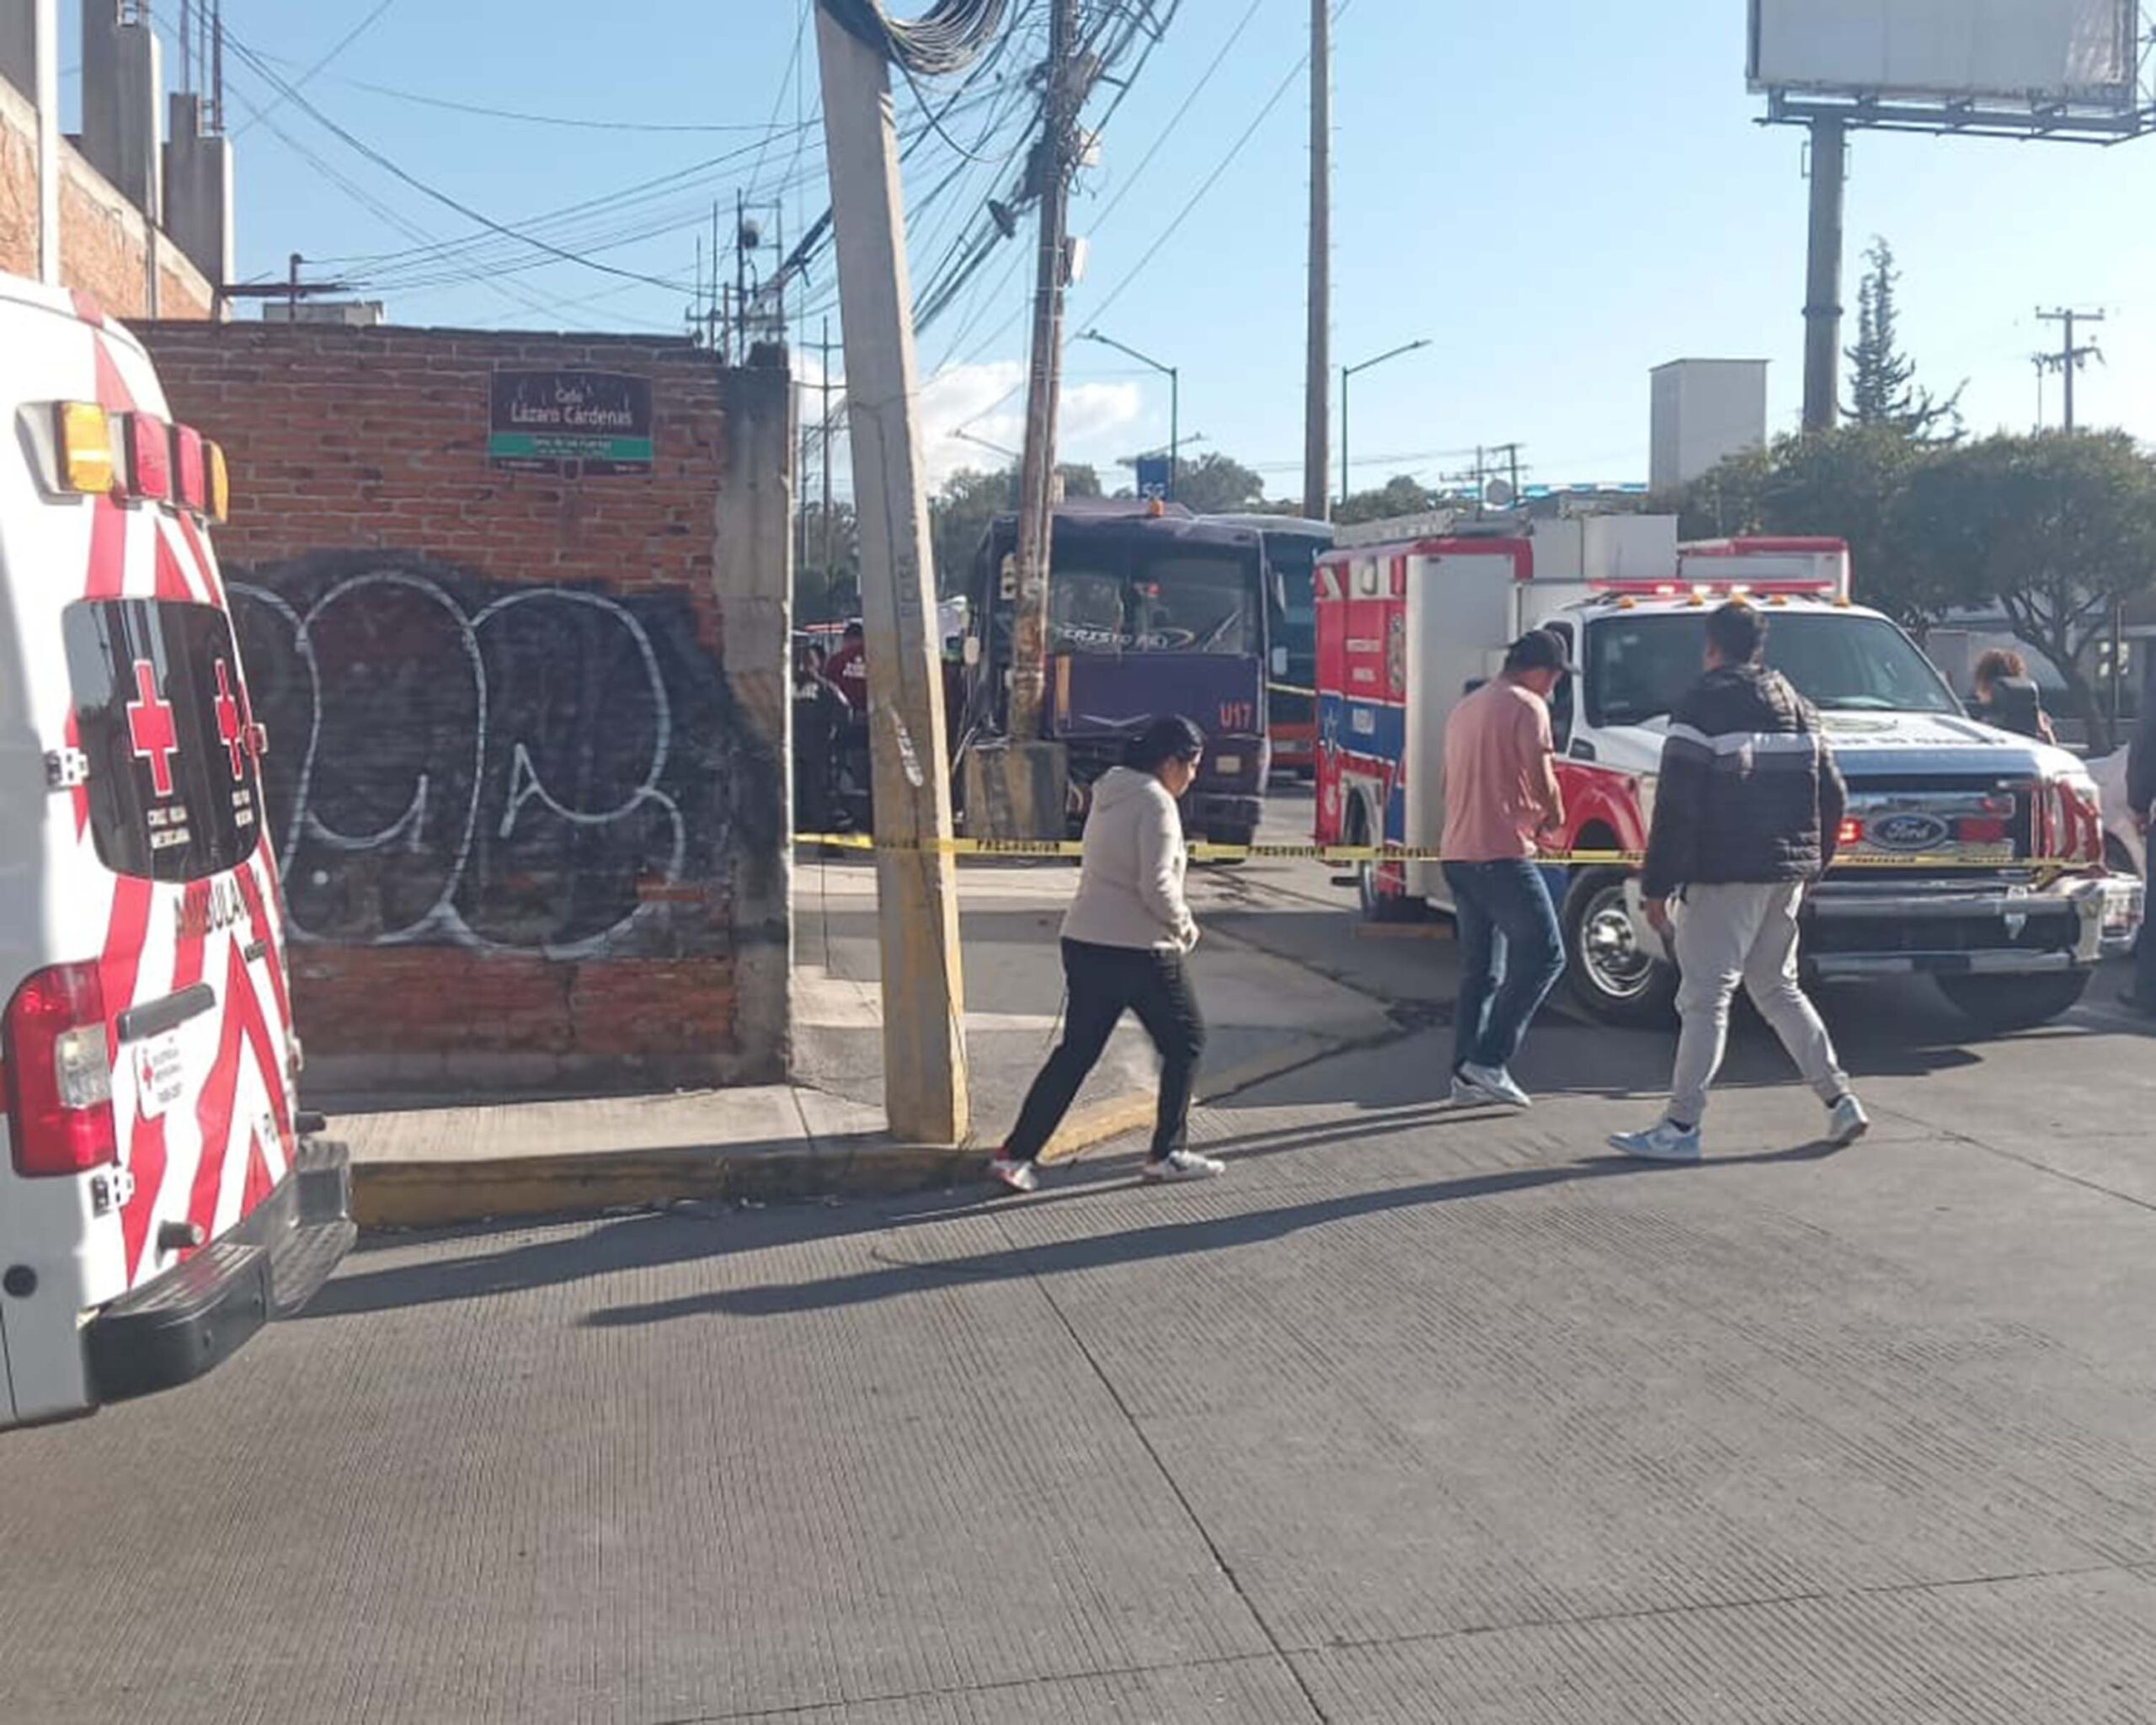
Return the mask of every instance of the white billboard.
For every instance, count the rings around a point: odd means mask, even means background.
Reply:
[[[1951,101],[1967,99],[2130,111],[2137,105],[2138,0],[1752,0],[1751,82],[1756,90]]]

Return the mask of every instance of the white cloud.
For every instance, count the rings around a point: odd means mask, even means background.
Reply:
[[[927,483],[933,490],[961,470],[999,471],[1014,463],[1024,441],[1027,366],[1016,360],[953,366],[927,382],[921,391],[921,426]],[[1118,457],[1131,454],[1144,439],[1133,435],[1145,418],[1143,387],[1129,382],[1066,384],[1063,398],[1059,439],[1061,460],[1097,464],[1109,490],[1116,489]],[[794,356],[803,426],[812,434],[822,413],[821,371],[815,353],[803,350]],[[842,404],[835,398],[834,475],[841,494],[851,492],[851,454]]]

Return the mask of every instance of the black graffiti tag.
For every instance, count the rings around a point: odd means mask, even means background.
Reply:
[[[342,552],[235,574],[230,587],[256,709],[273,740],[264,779],[294,927],[307,937],[341,944],[451,943],[574,957],[598,953],[676,953],[709,941],[715,920],[680,908],[722,891],[738,745],[721,671],[702,647],[684,598],[622,599],[585,588],[502,586],[412,557]]]

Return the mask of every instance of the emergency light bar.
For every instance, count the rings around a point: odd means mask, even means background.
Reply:
[[[1716,579],[1702,580],[1596,579],[1588,584],[1593,592],[1643,598],[1687,599],[1715,597],[1761,598],[1809,596],[1832,598],[1838,593],[1838,583],[1830,577],[1812,578],[1777,578],[1755,580]]]
[[[229,518],[229,462],[221,447],[189,426],[175,425],[142,414],[113,414],[94,403],[63,402],[53,405],[46,483],[62,493],[82,496],[115,496],[121,500],[171,504],[221,525]]]

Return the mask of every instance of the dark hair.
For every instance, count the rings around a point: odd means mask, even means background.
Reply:
[[[1762,654],[1768,633],[1765,617],[1753,606],[1740,601],[1727,603],[1709,614],[1706,622],[1707,639],[1725,661],[1733,665],[1749,665]]]
[[[1571,668],[1566,643],[1562,636],[1545,627],[1530,631],[1511,645],[1505,661],[1505,670],[1513,674],[1547,670],[1570,673]]]
[[[863,623],[858,621],[848,622],[844,630],[844,638],[849,639],[865,638],[865,628]]]
[[[1202,756],[1205,745],[1204,734],[1194,723],[1186,718],[1173,716],[1155,718],[1126,746],[1123,763],[1127,768],[1154,773],[1170,760],[1193,762]]]
[[[1978,686],[2005,681],[2026,679],[2030,674],[2027,661],[2020,652],[2005,649],[1993,649],[1980,656],[1975,669],[1974,680]]]

